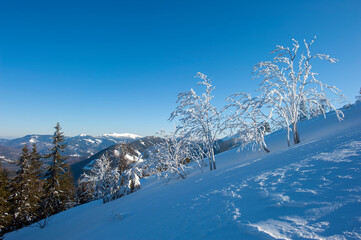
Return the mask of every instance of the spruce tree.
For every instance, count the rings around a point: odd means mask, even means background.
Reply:
[[[41,169],[40,156],[37,152],[35,144],[31,153],[26,145],[23,146],[22,151],[19,159],[17,164],[19,168],[17,175],[13,181],[12,193],[12,204],[13,223],[13,227],[18,228],[25,226],[39,218],[39,212],[41,193],[41,182],[40,177]]]
[[[30,178],[32,183],[32,191],[37,200],[36,203],[37,203],[36,208],[36,212],[34,212],[34,220],[38,220],[42,217],[41,210],[41,199],[43,198],[44,194],[44,182],[42,179],[42,163],[40,159],[42,158],[42,157],[37,150],[37,148],[36,144],[33,144],[32,153],[31,151],[30,158],[31,174]]]
[[[43,205],[42,207],[43,217],[48,217],[51,215],[65,210],[73,205],[75,201],[75,188],[71,172],[69,165],[65,162],[67,158],[64,154],[65,148],[66,148],[65,139],[59,123],[57,123],[53,137],[53,146],[50,150],[51,152],[46,156],[51,162],[49,167],[45,175],[46,180],[45,189],[45,194],[43,198]]]
[[[0,163],[0,237],[10,226],[12,222],[12,216],[10,213],[11,208],[10,197],[10,181],[7,172],[2,168]]]

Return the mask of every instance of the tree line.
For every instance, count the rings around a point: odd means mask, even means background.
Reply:
[[[26,143],[22,149],[21,154],[16,164],[19,168],[14,178],[10,178],[5,170],[0,165],[0,226],[1,234],[21,228],[35,222],[41,227],[45,226],[50,216],[70,208],[74,206],[76,202],[75,188],[74,181],[70,167],[66,161],[67,157],[64,156],[65,142],[65,138],[58,122],[52,139],[52,146],[49,153],[44,155],[39,154],[37,150],[36,144],[33,144],[30,150]],[[41,159],[46,159],[50,161],[49,166],[44,171]]]

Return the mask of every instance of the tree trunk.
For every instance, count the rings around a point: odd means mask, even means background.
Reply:
[[[289,148],[290,146],[290,130],[288,125],[287,130],[287,142]]]
[[[265,144],[262,144],[262,147],[268,154],[270,151],[266,146]]]
[[[212,147],[212,153],[211,151],[212,155],[213,167],[214,170],[216,170],[216,166],[214,153],[214,149]]]
[[[208,153],[209,162],[210,166],[210,171],[214,170],[212,168],[212,160],[211,155],[212,154]]]
[[[297,127],[297,122],[293,124],[293,132],[294,144],[296,144],[300,143],[300,139],[299,134]]]

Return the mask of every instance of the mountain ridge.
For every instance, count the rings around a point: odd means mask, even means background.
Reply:
[[[127,133],[111,133],[107,134],[104,134],[100,136],[93,136],[85,134],[81,134],[72,137],[66,136],[65,140],[67,147],[64,154],[70,157],[68,161],[70,164],[83,160],[92,155],[108,147],[118,143],[125,143],[133,141],[137,139],[141,138],[141,136],[135,134]],[[17,160],[18,156],[14,153],[15,149],[19,150],[26,144],[30,146],[35,143],[37,145],[38,151],[42,154],[48,153],[50,148],[52,147],[52,135],[31,134],[20,138],[10,139],[0,139],[0,146],[3,146],[0,149],[0,162],[14,162]]]

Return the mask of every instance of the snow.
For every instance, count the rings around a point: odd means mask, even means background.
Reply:
[[[132,161],[133,162],[138,161],[138,157],[136,156],[129,155],[128,153],[126,154],[125,154],[124,158],[128,161]]]
[[[0,156],[0,160],[4,162],[13,163],[14,161],[10,159],[8,159],[4,156]]]
[[[265,137],[271,153],[230,150],[216,156],[217,170],[209,172],[206,167],[202,170],[193,170],[186,179],[159,180],[155,178],[141,179],[142,188],[136,192],[114,201],[104,204],[100,200],[79,206],[51,217],[47,226],[42,229],[33,226],[24,228],[6,235],[5,240],[20,239],[55,239],[218,239],[361,239],[361,104],[345,110],[345,120],[339,123],[336,116],[330,113],[325,120],[321,117],[300,123],[299,127],[301,143],[287,148],[287,139],[284,131],[275,132]]]
[[[81,155],[77,153],[73,154],[69,155],[69,156],[74,157],[81,157]]]
[[[113,151],[114,156],[119,157],[120,155],[120,151],[116,149]]]
[[[95,141],[91,139],[84,139],[85,141],[90,143],[93,144],[95,143]]]
[[[89,170],[93,169],[93,165],[96,160],[97,160],[99,159],[95,159],[93,160],[87,164],[87,165],[83,167],[83,170]]]
[[[127,133],[111,133],[109,134],[104,134],[101,136],[105,137],[120,138],[127,138],[134,139],[141,138],[141,136],[135,134]]]

